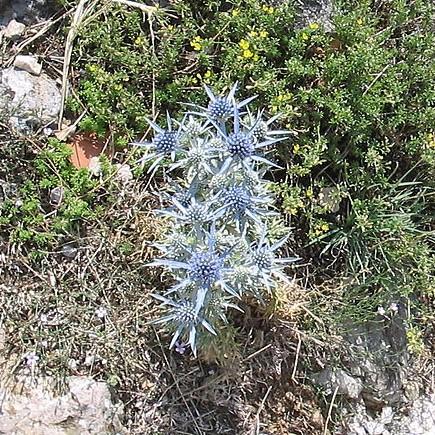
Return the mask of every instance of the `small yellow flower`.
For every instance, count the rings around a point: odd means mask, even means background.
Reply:
[[[427,147],[430,148],[435,148],[435,134],[433,133],[429,133],[427,136]]]
[[[251,58],[255,55],[254,54],[250,49],[243,50],[243,54],[242,52],[244,58]]]
[[[327,223],[323,223],[321,226],[321,230],[324,232],[327,232],[329,229],[329,225]]]
[[[259,55],[258,54],[254,54],[253,59],[254,62],[257,62],[259,59]]]
[[[263,30],[264,31],[260,31],[259,36],[262,38],[267,38],[269,34],[268,32]]]
[[[258,32],[256,31],[250,31],[248,34],[249,36],[254,37],[258,36]]]
[[[174,26],[172,25],[168,25],[167,27],[167,31],[168,30],[170,31],[174,29]]]
[[[208,69],[204,75],[204,78],[207,79],[211,77],[212,76],[212,72],[209,70]]]
[[[243,50],[248,50],[250,45],[249,41],[245,40],[246,39],[241,39],[239,43],[240,48]]]
[[[134,43],[136,46],[140,46],[144,45],[145,40],[142,36],[138,36],[135,40]]]
[[[263,11],[269,14],[272,14],[274,11],[274,7],[266,5],[263,5],[262,8]]]
[[[310,23],[308,27],[310,28],[308,29],[314,30],[318,30],[319,28],[319,24],[315,22],[311,23]]]
[[[363,23],[363,19],[359,18],[357,21],[358,26],[359,25],[362,25]]]
[[[302,31],[301,36],[302,40],[306,41],[309,40],[309,35],[307,33],[303,32]]]
[[[294,154],[298,154],[300,150],[300,145],[298,144],[294,144],[293,149]]]
[[[312,187],[308,187],[310,188],[307,188],[306,193],[306,197],[310,199],[313,198],[313,194],[314,195]]]
[[[233,17],[235,17],[239,15],[240,14],[240,10],[238,8],[234,8],[236,9],[233,9],[231,13]]]
[[[196,36],[190,43],[190,44],[195,51],[199,51],[202,50],[203,46],[202,43],[202,39],[200,36]]]

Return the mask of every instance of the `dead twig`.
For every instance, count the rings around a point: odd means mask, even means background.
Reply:
[[[294,365],[291,378],[293,381],[297,382],[295,377],[296,375],[298,364],[298,360],[299,358],[302,341],[299,333],[298,336],[298,343],[296,352]]]
[[[272,387],[273,386],[269,386],[269,387],[263,398],[257,411],[255,419],[256,419],[256,435],[259,435],[260,433],[260,413],[261,413],[263,409],[268,396],[270,394]]]
[[[325,425],[323,435],[327,435],[328,431],[328,426],[329,422],[331,419],[332,411],[336,396],[338,391],[338,387],[336,387],[333,394],[330,405],[329,406],[327,417],[325,423]]]
[[[157,11],[158,8],[155,6],[151,6],[143,4],[128,0],[112,0],[113,3],[123,4],[124,5],[129,6],[140,9],[141,10],[146,13],[151,14]]]

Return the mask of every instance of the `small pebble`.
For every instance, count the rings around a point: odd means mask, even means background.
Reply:
[[[11,20],[5,29],[4,28],[3,35],[7,38],[13,40],[15,40],[19,38],[24,32],[26,27],[25,24],[17,22],[16,20]]]
[[[36,57],[28,55],[18,55],[15,59],[14,63],[14,67],[28,72],[31,74],[38,76],[41,74],[42,68],[42,64],[39,63]]]

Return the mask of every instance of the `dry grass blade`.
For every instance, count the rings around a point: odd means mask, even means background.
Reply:
[[[256,435],[259,435],[260,433],[260,415],[264,407],[266,401],[272,389],[272,386],[269,386],[261,402],[257,412],[256,415]]]
[[[99,1],[92,2],[86,10],[85,6],[88,0],[81,0],[76,9],[74,15],[70,29],[67,38],[65,48],[62,78],[62,82],[61,103],[58,121],[58,127],[61,131],[64,112],[64,107],[67,93],[68,77],[69,70],[74,41],[77,35],[79,26],[87,15],[92,11]]]
[[[336,387],[333,394],[329,407],[324,429],[323,435],[327,435],[328,433],[328,425],[331,419],[333,406],[337,395],[338,389],[338,387]]]
[[[143,4],[128,0],[112,0],[113,3],[116,3],[137,8],[141,10],[146,13],[151,14],[155,12],[156,12],[157,8],[156,6],[151,6]]]

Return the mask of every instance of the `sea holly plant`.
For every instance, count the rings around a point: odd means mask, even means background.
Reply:
[[[266,294],[273,293],[278,286],[290,281],[284,269],[298,259],[294,257],[283,258],[278,254],[288,240],[288,230],[281,224],[279,237],[276,230],[279,217],[274,208],[274,199],[270,183],[264,175],[280,166],[273,160],[273,144],[289,139],[289,131],[273,130],[272,125],[278,117],[266,119],[262,110],[253,115],[248,106],[254,97],[238,102],[236,98],[237,85],[234,85],[226,96],[216,96],[207,86],[205,89],[210,101],[207,107],[191,106],[181,122],[173,121],[168,115],[165,129],[149,121],[155,135],[150,143],[134,143],[148,151],[139,162],[152,162],[149,171],[153,177],[160,166],[166,164],[165,169],[171,178],[167,189],[161,194],[162,200],[168,207],[157,212],[171,221],[164,239],[156,245],[161,255],[148,265],[166,268],[173,279],[163,294],[152,295],[164,306],[165,314],[152,323],[166,325],[174,332],[170,347],[189,346],[196,357],[198,346],[205,344],[208,337],[219,334],[219,328],[227,319],[227,310],[241,310],[240,303],[246,295],[263,301]]]

